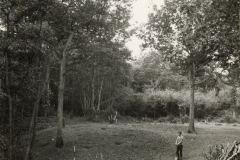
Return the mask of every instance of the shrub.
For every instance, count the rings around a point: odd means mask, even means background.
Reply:
[[[181,122],[182,124],[187,123],[189,123],[189,117],[186,115],[185,115],[181,117]]]
[[[148,117],[142,117],[141,120],[145,122],[153,122],[153,119]]]
[[[231,118],[233,117],[226,116],[228,117],[224,117],[218,120],[219,123],[236,123],[237,121],[238,120]]]
[[[91,109],[89,109],[85,111],[85,116],[87,121],[99,122],[98,114],[95,110]]]
[[[224,115],[225,113],[225,111],[223,110],[219,110],[218,112],[217,110],[217,114],[216,117],[220,117]]]
[[[174,116],[170,115],[171,116],[164,117],[160,117],[158,120],[158,122],[171,122],[176,118]]]
[[[221,144],[221,146],[217,145],[213,146],[210,146],[206,152],[206,153],[203,154],[203,157],[207,160],[218,160],[219,156],[221,156],[223,147]]]
[[[167,122],[167,118],[165,117],[160,117],[158,120],[158,122],[162,123],[163,122]]]
[[[125,111],[125,115],[128,116],[134,117],[137,118],[143,117],[145,115],[144,111],[145,112],[147,105],[143,100],[142,94],[136,94],[133,99],[131,99],[128,107],[126,107]]]
[[[178,116],[182,114],[188,114],[189,110],[189,104],[190,100],[189,94],[189,90],[184,89],[180,91],[172,90],[170,89],[153,91],[152,89],[148,89],[143,93],[138,93],[136,94],[130,90],[126,90],[128,94],[123,94],[117,99],[117,103],[116,108],[121,114],[125,116],[129,116],[137,118],[146,117],[152,118],[165,117],[171,115]],[[218,117],[225,113],[222,110],[225,108],[229,108],[229,104],[230,96],[229,88],[225,88],[220,91],[218,96],[215,95],[215,91],[214,89],[204,93],[196,89],[195,96],[195,118],[204,119],[209,116]],[[184,123],[188,123],[188,118],[185,117],[180,119],[180,122]],[[159,121],[172,121],[167,118],[160,118]]]
[[[100,111],[99,116],[99,117],[101,120],[108,121],[108,116],[111,115],[115,115],[116,113],[117,112],[113,109],[107,108],[109,109],[102,110]]]
[[[174,117],[170,122],[170,123],[174,123],[175,124],[181,121],[180,120],[180,119],[176,117]]]

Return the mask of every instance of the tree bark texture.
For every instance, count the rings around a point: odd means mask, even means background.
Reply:
[[[66,56],[67,48],[70,44],[72,40],[73,36],[74,33],[72,31],[69,36],[63,51],[62,53],[62,57],[60,61],[60,79],[59,83],[58,98],[58,103],[57,116],[58,120],[57,125],[57,129],[56,146],[57,148],[61,148],[64,144],[63,137],[63,104],[64,96],[65,78],[65,74]]]
[[[50,102],[50,91],[49,87],[50,83],[50,77],[49,79],[50,75],[50,70],[51,62],[49,59],[46,71],[46,80],[47,80],[45,89],[46,93],[46,95],[45,99],[46,97],[45,104],[46,102],[45,107],[45,117],[48,117],[49,116]]]
[[[92,94],[91,107],[94,111],[95,109],[94,103],[95,99],[95,92],[94,94],[95,90],[95,76],[96,78],[95,72],[95,68],[93,68],[93,73],[91,86],[92,88]]]
[[[190,92],[190,105],[189,120],[189,124],[188,133],[196,133],[194,123],[194,107],[195,109],[194,102],[194,93],[195,77],[195,66],[193,63],[189,68],[189,76]]]
[[[12,160],[13,156],[12,158],[12,153],[13,137],[13,113],[12,98],[10,90],[10,81],[9,68],[9,64],[8,62],[10,61],[8,57],[8,53],[6,51],[5,58],[5,71],[6,79],[5,77],[6,84],[6,88],[8,100],[9,110],[9,160]]]
[[[98,113],[100,110],[101,100],[101,96],[103,85],[103,83],[104,79],[102,79],[101,85],[99,91],[98,102],[97,109]]]
[[[36,131],[37,118],[39,105],[40,100],[42,96],[44,90],[42,85],[39,84],[38,90],[38,94],[36,102],[34,104],[33,113],[32,111],[32,116],[29,129],[28,139],[28,143],[26,152],[24,160],[31,160],[32,158],[32,149],[34,144]]]
[[[12,160],[13,158],[13,152],[12,148],[13,144],[13,118],[12,120],[13,113],[12,98],[10,90],[10,82],[11,78],[10,77],[9,70],[10,58],[7,50],[6,49],[4,57],[5,59],[5,84],[8,101],[9,109],[9,142],[8,146],[9,152],[8,151],[9,160]],[[6,12],[7,22],[7,34],[6,39],[10,38],[9,37],[10,31],[9,14],[9,11],[7,14]]]

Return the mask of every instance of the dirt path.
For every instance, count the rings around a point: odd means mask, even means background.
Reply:
[[[54,128],[38,132],[35,150],[37,154],[35,158],[37,160],[73,160],[73,147],[75,144],[76,150],[76,160],[90,160],[94,159],[117,160],[173,160],[175,155],[175,149],[174,142],[178,131],[182,131],[185,138],[183,151],[184,155],[183,158],[187,160],[199,160],[203,159],[202,154],[207,147],[213,144],[230,143],[239,138],[238,136],[240,131],[239,126],[217,126],[214,124],[204,125],[206,124],[196,124],[197,135],[184,133],[187,129],[187,125],[156,123],[138,123],[134,124],[130,123],[120,123],[117,125],[112,125],[105,123],[90,123],[88,122],[75,125],[67,125],[64,131],[64,136],[65,146],[59,150],[54,147],[55,143],[55,130]]]

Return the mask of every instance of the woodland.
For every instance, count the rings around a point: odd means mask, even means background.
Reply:
[[[92,122],[112,121],[112,116],[116,118],[119,124],[121,121],[144,122],[153,122],[188,123],[188,133],[197,133],[194,123],[197,121],[225,123],[240,123],[238,116],[240,112],[239,88],[240,78],[240,0],[165,0],[165,5],[160,8],[154,6],[146,24],[138,28],[130,29],[131,8],[132,0],[0,0],[0,159],[15,160],[28,160],[33,159],[33,151],[37,131],[56,126],[55,148],[61,148],[65,145],[63,133],[66,120],[76,117],[82,117]],[[142,49],[152,49],[137,60],[131,57],[131,51],[124,45],[132,35],[136,35],[143,40]],[[224,152],[219,151],[213,160],[234,159],[240,152],[240,143],[236,140],[231,149]],[[28,140],[23,146],[22,137]],[[47,124],[54,122],[53,126]],[[43,122],[47,125],[42,126]]]

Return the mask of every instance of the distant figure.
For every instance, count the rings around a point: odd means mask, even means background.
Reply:
[[[178,136],[175,143],[176,147],[176,159],[178,160],[182,160],[182,156],[183,142],[183,137],[181,132],[178,132]]]

